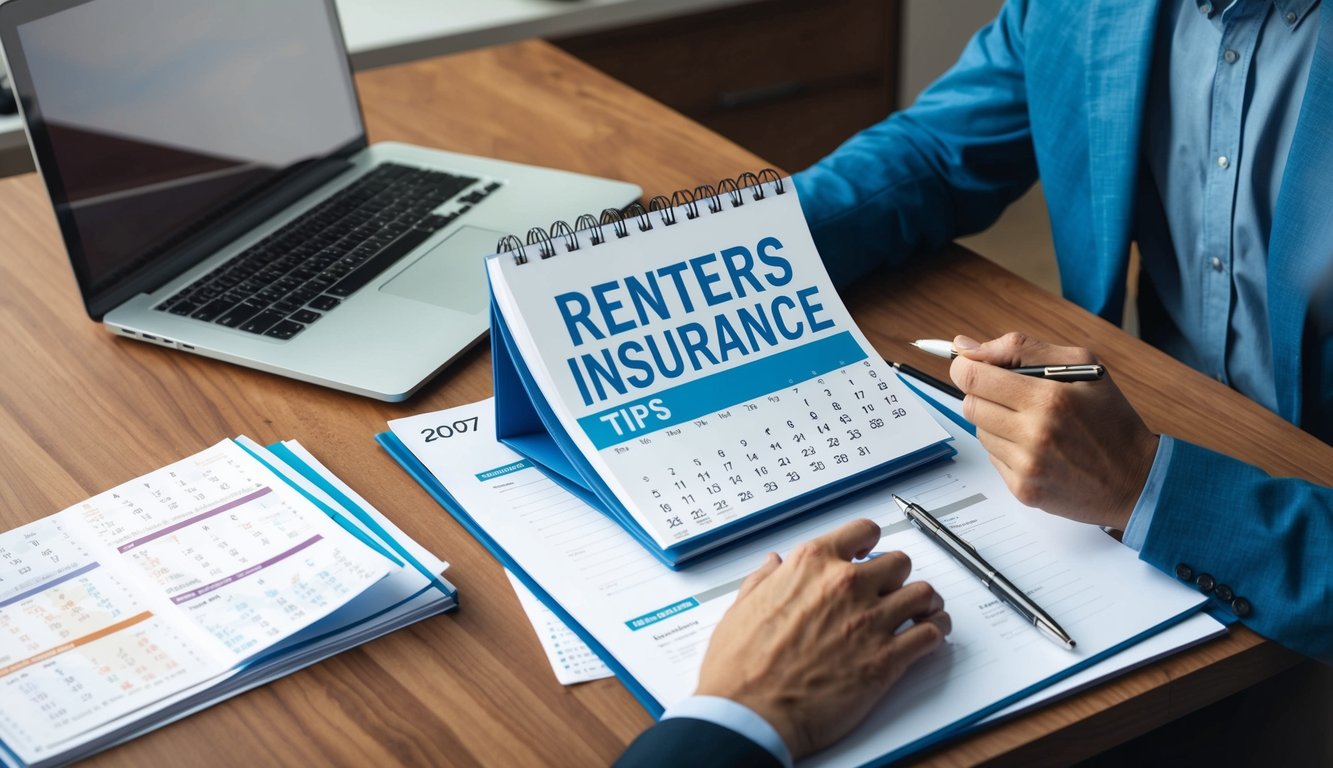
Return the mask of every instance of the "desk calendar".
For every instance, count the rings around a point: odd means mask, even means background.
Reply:
[[[789,179],[754,180],[699,197],[677,194],[679,205],[583,222],[581,230],[559,225],[486,260],[493,295],[492,334],[497,433],[502,441],[611,515],[644,545],[671,566],[850,491],[952,453],[947,435],[884,363],[854,323],[827,276]],[[440,439],[462,425],[441,425],[425,439]]]
[[[265,449],[244,439],[227,441],[28,525],[0,534],[0,761],[7,765],[40,765],[70,761],[421,617],[453,606],[453,589],[438,576],[445,566],[405,537],[326,471],[296,443]]]

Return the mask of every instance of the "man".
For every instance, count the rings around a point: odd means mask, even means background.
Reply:
[[[796,178],[808,221],[834,280],[840,283],[984,228],[1039,177],[1044,184],[1065,297],[1115,323],[1120,320],[1131,240],[1140,246],[1139,316],[1143,338],[1329,442],[1333,437],[1333,221],[1326,200],[1333,169],[1333,23],[1316,0],[1009,0],[996,21],[977,34],[955,67],[908,109],[868,129]],[[1151,434],[1111,381],[1066,386],[1015,375],[1003,368],[1032,362],[1090,362],[1091,353],[1010,335],[984,344],[959,336],[952,376],[967,395],[965,411],[1010,487],[1021,500],[1057,514],[1121,529],[1143,559],[1210,594],[1212,610],[1312,657],[1333,661],[1333,490],[1299,480],[1271,478],[1255,468],[1183,441]]]

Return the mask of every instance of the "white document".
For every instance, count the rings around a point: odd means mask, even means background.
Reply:
[[[552,242],[561,252],[539,259],[537,245],[527,246],[527,262],[519,264],[511,252],[487,258],[493,295],[525,363],[569,438],[633,519],[663,550],[737,520],[778,508],[789,513],[890,474],[887,467],[904,456],[922,464],[921,452],[947,439],[921,402],[908,393],[857,327],[834,288],[807,229],[795,188],[790,181],[743,190],[739,207],[725,193],[715,214],[706,202],[630,219],[623,240],[610,225],[600,228],[606,242],[590,243],[597,230],[585,230],[578,250],[564,251],[565,237]],[[884,467],[877,477],[856,476]]]
[[[1225,626],[1203,613],[1199,613],[1087,668],[1053,684],[985,718],[982,723],[997,721],[1069,695],[1183,649],[1225,633]],[[506,573],[547,655],[559,682],[568,685],[613,676],[612,672],[581,639],[510,571],[506,569]],[[913,385],[926,391],[945,407],[953,408],[956,404],[946,394],[914,379]]]
[[[1021,506],[1007,491],[976,440],[955,428],[957,459],[913,473],[876,492],[864,494],[678,573],[664,568],[611,521],[561,489],[520,457],[494,441],[490,401],[391,422],[393,431],[472,517],[535,583],[604,647],[663,708],[691,694],[710,633],[733,600],[742,578],[759,566],[768,550],[782,553],[855,517],[869,517],[882,526],[881,550],[903,549],[913,559],[913,579],[929,580],[944,598],[955,625],[947,646],[911,670],[860,728],[834,748],[811,759],[813,764],[856,764],[913,751],[1035,691],[1102,654],[1181,619],[1201,606],[1203,597],[1139,561],[1135,554],[1098,530]],[[932,510],[1052,614],[1079,644],[1074,652],[1057,647],[997,599],[941,549],[910,526],[888,497],[890,490]],[[476,429],[427,443],[421,437],[422,426],[443,420],[475,419]]]

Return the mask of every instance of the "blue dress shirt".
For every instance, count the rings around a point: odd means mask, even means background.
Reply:
[[[1149,87],[1144,138],[1145,166],[1137,208],[1137,238],[1142,256],[1143,338],[1193,367],[1217,378],[1273,411],[1278,409],[1268,319],[1268,248],[1275,205],[1308,78],[1318,31],[1318,0],[1235,0],[1223,9],[1209,0],[1179,0],[1164,4],[1158,24],[1152,70],[1167,76],[1153,78]],[[1124,543],[1139,550],[1146,537],[1172,447],[1172,438],[1163,437],[1157,460],[1125,532]]]

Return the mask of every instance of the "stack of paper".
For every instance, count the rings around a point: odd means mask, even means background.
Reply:
[[[907,551],[914,563],[913,578],[929,580],[942,595],[955,623],[949,645],[912,670],[858,730],[815,761],[850,765],[901,757],[1032,703],[1034,694],[1056,695],[1223,631],[1219,624],[1197,613],[1202,597],[1139,561],[1134,553],[1098,530],[1024,507],[1009,494],[974,437],[949,423],[959,453],[953,461],[921,470],[680,572],[665,568],[616,525],[494,440],[489,402],[392,422],[380,442],[603,660],[654,715],[692,693],[711,632],[732,602],[743,578],[759,566],[767,551],[787,552],[795,545],[859,516],[879,522],[884,533],[878,549]],[[914,500],[931,509],[1051,613],[1079,644],[1074,652],[1057,647],[987,591],[979,581],[908,524],[888,498],[889,491]],[[424,424],[463,419],[476,425],[466,438],[428,443],[419,438]]]
[[[73,761],[400,627],[456,606],[455,589],[440,576],[447,566],[399,530],[294,442],[264,448],[238,437],[37,521],[0,535],[0,761],[11,767]]]

